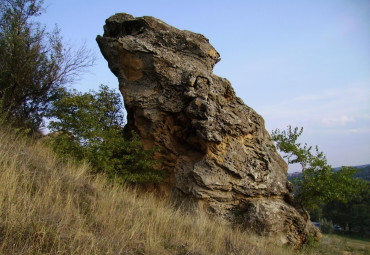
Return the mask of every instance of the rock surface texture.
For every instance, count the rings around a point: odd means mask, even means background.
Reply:
[[[263,118],[236,96],[229,81],[213,74],[213,67],[220,59],[220,55],[203,35],[174,28],[159,20],[149,16],[137,18],[124,13],[119,13],[107,19],[104,28],[104,35],[96,37],[98,44],[113,73],[118,77],[120,90],[123,96],[128,120],[126,128],[134,130],[139,134],[145,147],[159,146],[161,150],[158,156],[162,163],[161,167],[169,172],[169,178],[162,186],[166,192],[174,193],[195,202],[197,206],[205,209],[220,217],[267,235],[277,237],[283,243],[289,243],[298,246],[306,240],[308,235],[318,236],[319,232],[312,225],[308,219],[293,206],[292,189],[286,177],[287,165],[277,152],[264,125]]]

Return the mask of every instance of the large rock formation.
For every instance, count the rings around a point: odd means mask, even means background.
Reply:
[[[123,96],[128,118],[127,128],[137,131],[147,149],[157,144],[161,149],[158,156],[162,163],[161,167],[169,172],[169,178],[162,186],[167,188],[166,192],[174,192],[194,201],[200,206],[229,221],[239,223],[258,232],[278,237],[284,243],[299,245],[306,240],[309,233],[315,236],[319,234],[304,214],[299,212],[292,204],[292,188],[286,177],[287,165],[276,151],[268,133],[265,129],[263,118],[236,96],[229,81],[213,74],[213,67],[220,59],[220,55],[203,35],[177,29],[153,17],[144,17],[136,18],[123,12],[108,18],[104,27],[104,35],[96,37],[98,44],[113,73],[118,77],[120,90]]]

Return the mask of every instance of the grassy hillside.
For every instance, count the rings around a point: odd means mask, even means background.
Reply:
[[[173,209],[168,201],[158,199],[149,194],[140,194],[135,190],[107,183],[104,176],[88,176],[88,165],[77,166],[70,162],[59,162],[51,151],[39,142],[23,139],[1,129],[0,131],[0,254],[179,254],[296,254],[298,252],[276,246],[273,241],[240,231],[212,221],[203,213],[188,213]],[[305,249],[300,254],[323,254],[323,250],[319,248]]]

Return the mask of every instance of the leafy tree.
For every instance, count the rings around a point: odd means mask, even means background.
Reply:
[[[356,174],[356,169],[352,167],[343,167],[335,173],[327,162],[326,156],[315,145],[315,152],[312,152],[312,146],[304,145],[296,141],[303,132],[303,128],[301,128],[288,126],[287,130],[280,131],[279,129],[272,131],[271,139],[276,143],[277,149],[285,154],[282,156],[287,159],[288,164],[292,164],[297,163],[301,165],[302,169],[302,175],[292,181],[295,188],[295,201],[303,207],[311,210],[322,204],[332,201],[339,201],[345,203],[352,199],[364,189],[364,181],[352,177]]]
[[[120,95],[102,84],[98,92],[81,93],[75,90],[71,92],[65,90],[61,90],[61,98],[53,103],[52,107],[48,116],[52,119],[48,126],[54,133],[50,135],[52,145],[59,155],[66,157],[72,157],[78,160],[86,160],[91,163],[95,172],[104,172],[110,177],[125,182],[137,183],[140,182],[158,182],[164,179],[163,171],[155,170],[156,162],[151,159],[156,149],[148,150],[143,150],[140,140],[134,132],[126,136],[123,127],[125,119]]]
[[[43,13],[42,0],[0,0],[0,113],[2,113],[7,121],[11,121],[16,126],[23,126],[36,130],[41,126],[43,118],[52,101],[57,98],[58,89],[73,81],[81,71],[93,64],[94,59],[88,51],[83,47],[74,52],[71,48],[63,48],[59,29],[55,28],[53,32],[46,32],[45,27],[36,22],[34,19]]]
[[[367,187],[358,195],[350,201],[348,203],[344,203],[339,201],[332,201],[324,205],[322,210],[324,217],[329,218],[336,224],[340,225],[344,230],[347,225],[349,227],[349,231],[355,231],[359,233],[364,235],[370,233],[370,182],[366,182]]]

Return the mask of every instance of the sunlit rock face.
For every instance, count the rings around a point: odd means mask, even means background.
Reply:
[[[292,206],[292,188],[286,177],[287,165],[276,151],[265,128],[263,118],[236,96],[229,81],[213,74],[213,67],[220,59],[220,55],[203,35],[175,28],[153,17],[134,17],[124,13],[119,13],[107,19],[104,28],[104,35],[96,38],[103,55],[108,62],[109,67],[119,80],[119,87],[124,99],[128,121],[126,129],[135,130],[141,138],[145,147],[159,146],[161,150],[157,156],[161,161],[161,168],[169,172],[169,177],[161,186],[166,193],[175,194],[183,199],[195,201],[196,205],[222,218],[264,234],[277,237],[283,243],[290,243],[297,246],[306,240],[309,233],[315,236],[320,235],[307,219]]]

